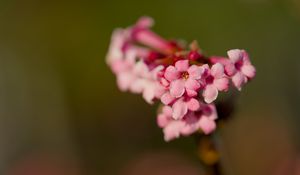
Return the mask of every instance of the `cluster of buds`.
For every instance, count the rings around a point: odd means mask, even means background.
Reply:
[[[155,101],[159,101],[163,104],[157,118],[157,124],[163,129],[165,141],[171,140],[180,136],[187,136],[199,131],[208,134],[214,131],[216,127],[217,112],[214,102],[217,98],[219,92],[227,92],[231,84],[239,90],[250,80],[255,77],[255,68],[251,63],[248,55],[246,51],[238,49],[229,50],[227,53],[229,57],[209,56],[204,55],[196,42],[192,42],[188,47],[176,41],[164,39],[149,29],[153,24],[153,20],[148,17],[142,17],[134,25],[124,29],[116,29],[113,33],[109,49],[106,60],[108,64],[117,78],[117,83],[120,90],[134,93],[142,95],[146,102],[152,105]]]

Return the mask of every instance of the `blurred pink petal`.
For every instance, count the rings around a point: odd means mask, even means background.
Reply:
[[[253,78],[255,75],[256,71],[254,66],[252,65],[246,65],[242,67],[241,70],[243,74],[250,78]]]
[[[170,120],[172,117],[172,112],[173,112],[171,107],[167,106],[164,106],[162,109],[162,113],[158,115],[157,120],[157,124],[160,125],[158,126],[162,128],[166,126],[167,126],[167,123],[168,125]]]
[[[198,94],[198,92],[194,90],[188,89],[186,89],[187,96],[190,97],[196,97]]]
[[[203,72],[204,71],[200,66],[192,65],[188,70],[189,76],[190,78],[195,79],[200,79]]]
[[[204,90],[203,93],[204,100],[206,103],[210,103],[214,101],[217,97],[218,96],[218,92],[217,88],[212,85],[207,85]]]
[[[202,130],[205,134],[208,134],[215,130],[216,126],[216,125],[215,121],[208,119],[210,118],[205,117],[201,117],[199,123],[199,125]]]
[[[187,103],[186,104],[183,100],[179,100],[175,102],[172,107],[173,109],[173,115],[172,117],[176,120],[182,119],[187,112],[188,112],[188,108]]]
[[[240,51],[242,50],[236,49],[231,49],[233,50],[229,50],[227,53],[229,57],[229,59],[233,61],[234,62],[235,62],[242,58],[243,56],[242,52]]]
[[[171,66],[167,67],[167,68],[164,75],[167,80],[169,81],[173,81],[179,78],[179,73],[175,67],[174,66]]]
[[[241,90],[241,88],[245,80],[245,77],[242,73],[238,72],[232,77],[232,81],[234,85],[239,89],[237,90]]]
[[[180,60],[176,62],[175,65],[176,69],[180,72],[183,72],[188,70],[189,66],[189,61],[187,60]]]
[[[163,129],[164,135],[164,140],[168,142],[169,141],[173,139],[178,138],[180,136],[180,132],[183,127],[184,127],[184,123],[180,121],[173,121]]]
[[[172,96],[177,98],[182,96],[184,94],[185,90],[185,84],[184,80],[180,79],[174,81],[172,81],[170,85],[170,93]]]
[[[213,65],[211,69],[211,75],[215,78],[220,78],[224,76],[224,66],[222,64],[218,63],[217,63]]]
[[[153,104],[153,100],[155,97],[155,90],[156,92],[155,85],[153,84],[149,84],[148,86],[146,85],[147,88],[144,88],[143,94],[143,98],[146,99],[144,100],[150,104]]]
[[[138,26],[142,28],[148,28],[153,26],[154,22],[154,21],[151,17],[145,16],[144,17],[140,17],[136,24]]]
[[[198,90],[200,88],[200,84],[197,80],[190,78],[186,80],[185,85],[186,88],[192,90]]]
[[[227,91],[229,87],[229,82],[228,78],[222,78],[214,80],[214,86],[220,91]]]
[[[194,98],[191,98],[187,103],[188,109],[192,111],[196,111],[200,108],[200,104],[198,100]]]
[[[172,96],[171,95],[169,92],[166,92],[163,96],[162,94],[161,101],[162,103],[166,105],[167,105],[174,101],[176,99]]]

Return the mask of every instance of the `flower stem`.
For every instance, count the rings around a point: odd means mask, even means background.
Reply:
[[[200,134],[196,136],[196,140],[198,147],[198,151],[197,152],[200,159],[201,163],[204,168],[206,173],[205,175],[222,175],[220,159],[220,154],[217,148],[216,143],[214,139],[211,135],[206,135]]]

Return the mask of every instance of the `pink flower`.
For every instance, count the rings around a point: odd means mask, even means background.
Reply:
[[[150,71],[149,65],[148,67],[141,58],[142,52],[138,47],[130,47],[125,50],[127,51],[122,51],[121,47],[123,40],[120,39],[121,35],[121,30],[118,30],[113,37],[112,45],[109,53],[107,59],[108,64],[111,66],[112,71],[116,74],[117,80],[117,84],[120,90],[125,91],[129,91],[133,93],[139,94],[143,94],[143,98],[149,103],[152,104],[154,99],[158,97],[158,100],[165,91],[165,89],[161,87],[157,79],[157,73],[163,70],[163,66],[157,66]]]
[[[154,49],[158,50],[163,53],[168,54],[172,53],[174,51],[175,47],[166,40],[150,30],[150,28],[154,23],[153,19],[149,17],[141,17],[138,21],[135,26],[132,27],[132,31],[131,35],[132,39],[138,42]]]
[[[120,60],[121,60],[125,57],[124,56],[122,49],[125,43],[127,42],[128,38],[128,32],[126,32],[126,30],[121,29],[117,29],[115,30],[114,30],[111,38],[111,42],[109,48],[109,50],[106,57],[106,61],[108,65],[110,65],[114,62]]]
[[[225,69],[225,71],[224,71],[226,75],[230,77],[234,75],[236,72],[236,70],[232,62],[228,58],[224,57],[217,56],[213,56],[209,58],[209,59],[212,64],[219,63],[223,65]]]
[[[132,83],[136,80],[136,76],[133,72],[133,69],[135,65],[136,54],[134,51],[130,51],[126,53],[125,58],[112,61],[110,64],[111,64],[112,71],[116,74],[117,80],[117,84],[120,90],[124,91],[131,90]]]
[[[132,88],[137,92],[141,92],[143,94],[143,98],[150,104],[153,104],[153,100],[156,98],[160,98],[161,96],[165,91],[165,89],[161,86],[160,85],[157,79],[158,77],[159,72],[163,71],[163,66],[158,66],[152,70],[150,71],[148,67],[143,61],[139,61],[134,68],[133,71],[137,78],[132,84]]]
[[[200,107],[200,103],[197,99],[188,97],[183,97],[179,99],[172,105],[172,111],[173,109],[172,116],[175,120],[177,120],[182,119],[188,112],[189,111],[197,111]]]
[[[172,108],[169,106],[164,106],[162,109],[162,113],[159,114],[157,118],[157,122],[159,126],[159,127],[163,128],[164,136],[165,141],[169,141],[173,139],[178,138],[180,135],[187,136],[192,134],[200,129],[206,134],[208,134],[215,130],[216,126],[215,121],[217,119],[217,115],[216,111],[215,106],[210,104],[208,105],[203,104],[200,110],[199,110],[195,112],[190,112],[186,114],[183,118],[179,120],[175,120],[172,116],[172,112],[173,112]]]
[[[181,120],[174,120],[172,117],[172,108],[169,106],[165,106],[162,108],[162,112],[157,116],[157,123],[159,127],[164,128],[163,133],[164,131],[164,137],[165,141],[169,141],[173,139],[178,138],[180,135],[181,130],[184,126],[184,122]]]
[[[149,103],[152,104],[154,98],[160,98],[163,93],[166,91],[162,88],[157,80],[157,75],[163,68],[163,66],[158,66],[151,71],[145,63],[141,60],[137,62],[136,61],[137,58],[135,50],[130,50],[125,53],[125,58],[120,60],[116,60],[111,64],[113,72],[116,74],[118,87],[123,91],[129,91],[133,93],[139,94],[143,94],[143,98]]]
[[[215,106],[216,105],[210,104],[205,105],[203,104],[201,108],[201,110],[194,112],[188,114],[185,119],[186,127],[184,127],[181,131],[182,134],[186,136],[192,134],[200,129],[202,130],[204,134],[208,134],[214,131],[216,127],[216,125],[215,121],[217,118],[217,112]]]
[[[206,69],[205,75],[203,75],[203,83],[205,87],[204,88],[203,94],[204,100],[206,103],[210,103],[214,101],[217,97],[218,95],[218,91],[224,91],[228,90],[229,82],[227,77],[225,76],[224,71],[224,67],[222,64],[218,63],[215,63],[209,70],[208,65],[206,65],[202,66]]]
[[[113,62],[118,61],[124,59],[126,53],[130,50],[134,50],[136,53],[137,57],[139,57],[139,59],[145,59],[150,53],[150,52],[149,48],[143,47],[137,45],[133,42],[132,33],[133,33],[135,29],[139,28],[140,29],[145,29],[148,27],[152,26],[153,22],[151,18],[148,18],[144,17],[146,18],[141,18],[136,24],[135,26],[124,29],[118,29],[114,30],[111,39],[111,44],[110,44],[108,53],[106,57],[106,61],[108,65],[111,65]]]
[[[189,66],[189,61],[187,60],[180,60],[175,63],[175,66],[171,66],[167,67],[167,68],[164,75],[166,79],[170,82],[170,95],[176,98],[180,97],[186,92],[188,96],[195,96],[197,95],[197,91],[200,87],[200,83],[198,81],[201,77],[202,72],[203,74],[203,69],[200,67],[195,65]]]
[[[256,71],[255,67],[251,64],[249,57],[246,51],[237,49],[233,49],[235,50],[229,50],[227,53],[229,57],[230,60],[234,66],[235,72],[232,76],[232,81],[235,86],[240,90],[241,90],[242,85],[244,85],[250,79],[254,78]]]

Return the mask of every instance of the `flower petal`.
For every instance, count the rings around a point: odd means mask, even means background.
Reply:
[[[227,53],[228,55],[230,60],[234,62],[236,62],[241,59],[243,58],[243,52],[239,49],[231,49],[233,50],[229,50]]]
[[[202,76],[200,77],[204,78],[202,77],[207,77],[209,74],[210,70],[209,69],[209,65],[207,64],[205,64],[200,67],[203,69]]]
[[[255,76],[256,72],[256,70],[254,66],[250,64],[242,66],[242,69],[241,70],[243,74],[250,78],[253,78]]]
[[[141,18],[137,21],[136,26],[140,27],[141,28],[148,28],[152,26],[153,26],[154,22],[154,20],[150,17],[146,16],[142,16],[144,17],[139,17]]]
[[[229,82],[228,78],[227,78],[223,77],[225,78],[215,79],[213,85],[220,91],[227,91],[229,87]]]
[[[176,99],[172,96],[171,95],[169,92],[166,92],[163,96],[162,94],[161,101],[164,105],[167,105],[171,103]]]
[[[185,136],[187,136],[191,134],[192,134],[198,130],[200,126],[199,125],[199,121],[200,117],[195,114],[196,113],[191,112],[187,114],[184,121],[185,121],[185,125],[181,130],[181,134]]]
[[[161,128],[163,128],[167,126],[169,122],[169,120],[166,115],[162,114],[159,114],[157,117],[157,125]]]
[[[222,64],[218,63],[217,63],[213,65],[211,69],[211,75],[215,78],[220,78],[224,76],[224,66]]]
[[[204,71],[204,69],[202,67],[194,65],[193,65],[188,69],[189,77],[195,79],[200,79],[202,74]]]
[[[129,88],[131,84],[134,80],[135,79],[133,75],[132,74],[128,72],[123,72],[125,73],[118,74],[117,77],[117,84],[120,90],[123,91],[127,91]]]
[[[190,78],[188,78],[185,83],[185,87],[188,89],[193,90],[198,90],[200,88],[200,84],[197,80]]]
[[[130,67],[124,60],[116,60],[111,63],[111,68],[114,73],[117,74],[121,73],[128,70]]]
[[[135,65],[137,57],[137,55],[136,51],[135,51],[131,49],[129,49],[125,54],[125,58],[126,62],[130,65]]]
[[[174,66],[171,66],[167,67],[167,68],[164,75],[167,80],[169,81],[173,81],[179,78],[179,73],[175,67]]]
[[[205,134],[208,134],[215,130],[216,126],[216,124],[214,120],[210,120],[209,118],[202,116],[199,121],[199,125],[202,130]]]
[[[169,141],[179,137],[180,136],[180,132],[182,128],[184,125],[185,124],[181,121],[172,121],[170,124],[165,127],[163,131],[164,133],[164,139],[165,141]]]
[[[214,101],[217,97],[218,96],[218,92],[217,88],[212,85],[207,85],[204,90],[203,93],[204,100],[206,103],[210,103]]]
[[[136,63],[133,70],[133,73],[142,77],[145,77],[150,75],[150,73],[148,67],[143,61],[140,61]]]
[[[187,103],[188,109],[192,111],[196,111],[200,108],[200,104],[199,101],[194,98],[191,98]]]
[[[171,120],[172,122],[172,108],[169,106],[163,106],[162,111],[157,117],[157,122],[158,126],[162,128],[167,126],[170,122]]]
[[[125,30],[121,29],[116,29],[115,31],[114,29],[111,39],[111,43],[109,47],[109,51],[106,57],[106,61],[108,65],[109,65],[116,61],[121,60],[122,60],[124,55],[121,49],[125,41],[126,37]]]
[[[205,104],[207,105],[202,105],[201,108],[202,113],[203,117],[206,117],[211,120],[216,120],[218,118],[217,111],[215,105],[216,104]]]
[[[155,97],[155,87],[154,85],[149,83],[149,84],[144,87],[145,88],[143,92],[143,97],[146,101],[147,102],[150,104],[153,104],[153,100]]]
[[[161,78],[160,81],[161,85],[165,86],[163,87],[168,87],[170,83],[169,82],[169,81],[164,78]]]
[[[175,120],[179,120],[183,118],[184,116],[188,111],[188,109],[187,105],[184,101],[180,99],[181,100],[176,101],[173,105],[172,107],[173,111],[173,115],[172,116]]]
[[[180,60],[176,62],[175,65],[176,69],[180,72],[183,72],[188,70],[189,66],[189,61],[187,60]]]
[[[250,60],[249,55],[245,50],[242,50],[242,52],[243,62],[247,64],[250,64]]]
[[[235,87],[239,90],[241,90],[242,85],[245,83],[245,78],[246,78],[242,73],[238,72],[232,77],[232,81]]]
[[[161,84],[157,82],[153,82],[155,83],[155,96],[158,100],[159,99],[163,96],[161,95],[165,95],[163,94],[166,93],[166,88],[161,85]]]
[[[164,106],[162,110],[163,114],[167,116],[169,116],[167,117],[171,119],[172,118],[173,110],[170,106]]]
[[[147,77],[150,79],[155,80],[157,80],[159,75],[162,74],[162,71],[164,68],[165,67],[161,65],[156,67],[152,70],[151,70]],[[147,69],[149,69],[148,66]]]
[[[209,115],[206,116],[211,120],[216,120],[218,118],[217,109],[216,111],[216,106],[214,104],[210,104],[206,106],[210,109],[210,111]]]
[[[142,93],[145,87],[146,81],[144,79],[138,78],[140,79],[137,79],[130,84],[130,91],[133,93],[139,94]]]
[[[233,63],[231,62],[229,62],[225,64],[225,73],[229,76],[231,76],[235,74],[237,70],[236,69]]]
[[[170,94],[174,97],[178,98],[182,96],[184,94],[185,90],[185,81],[181,79],[177,79],[179,80],[176,80],[172,82],[171,81],[170,88]]]
[[[186,89],[187,96],[190,97],[196,97],[198,94],[198,92],[194,90]]]

